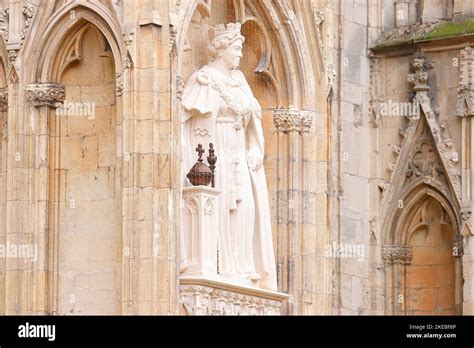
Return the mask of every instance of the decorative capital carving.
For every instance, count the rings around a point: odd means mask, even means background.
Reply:
[[[274,125],[277,131],[285,133],[293,131],[297,131],[301,133],[308,132],[311,127],[315,112],[308,110],[300,110],[293,108],[287,109],[273,109],[273,117]]]
[[[385,262],[389,264],[400,264],[407,265],[411,263],[412,253],[412,246],[392,245],[382,246],[382,255]]]
[[[428,62],[426,56],[420,52],[415,54],[411,65],[412,65],[414,72],[409,74],[407,80],[410,83],[414,85],[413,89],[416,93],[416,91],[429,91],[430,87],[427,85],[428,79],[428,72],[433,66],[432,62]]]
[[[65,89],[63,85],[56,84],[50,83],[46,83],[40,84],[36,83],[34,84],[30,84],[25,87],[25,98],[28,103],[35,107],[46,106],[53,108],[56,108],[58,105],[63,103],[65,99]]]
[[[0,88],[0,112],[4,112],[7,111],[8,107],[8,88],[6,87],[2,88]]]

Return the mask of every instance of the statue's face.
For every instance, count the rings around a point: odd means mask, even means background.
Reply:
[[[240,40],[236,40],[230,45],[226,48],[221,50],[221,57],[225,63],[228,69],[235,69],[239,67],[241,58],[243,57],[242,50],[242,41]]]

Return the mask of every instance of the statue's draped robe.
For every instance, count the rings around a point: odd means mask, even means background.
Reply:
[[[247,153],[259,154],[263,161],[264,147],[264,140],[261,120],[262,114],[260,105],[254,96],[242,72],[234,70],[231,78],[208,66],[204,66],[190,77],[185,86],[182,98],[182,152],[183,156],[182,171],[185,187],[190,185],[185,175],[196,162],[197,156],[195,149],[200,142],[207,151],[209,143],[213,143],[218,158],[216,165],[216,187],[222,191],[218,200],[219,230],[218,234],[219,262],[219,271],[222,276],[249,275],[257,273],[260,277],[260,287],[272,290],[277,290],[275,262],[272,239],[268,194],[265,174],[263,165],[256,171],[248,167]]]

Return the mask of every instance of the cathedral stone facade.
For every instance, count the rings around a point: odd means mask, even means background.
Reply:
[[[474,124],[474,19],[474,1],[468,0],[87,0],[0,0],[0,313],[9,315],[140,314],[190,315],[202,314],[335,315],[383,315],[474,314],[474,245],[471,217],[474,201]],[[191,168],[185,158],[198,158],[195,148],[184,141],[183,115],[193,109],[186,107],[188,81],[209,62],[210,40],[236,30],[243,36],[239,68],[260,125],[263,180],[253,182],[254,205],[268,210],[268,224],[256,228],[270,233],[253,249],[277,280],[264,288],[262,272],[247,279],[232,280],[223,276],[222,208],[219,198],[226,180],[219,177],[220,164],[229,153],[222,153],[223,141],[217,143],[216,186],[188,186],[184,176]],[[212,75],[196,75],[200,85],[212,84]],[[244,116],[243,127],[253,122],[229,102],[230,111]],[[263,204],[258,191],[269,197]],[[227,101],[225,91],[217,95]]]

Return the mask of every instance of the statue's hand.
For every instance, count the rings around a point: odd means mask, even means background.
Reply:
[[[263,163],[263,156],[259,150],[255,149],[252,149],[247,152],[247,160],[248,166],[252,171],[256,171],[260,169],[262,167]]]

